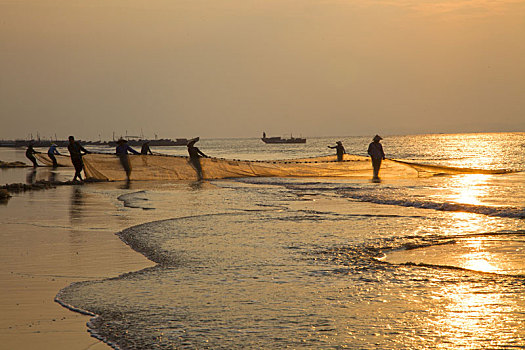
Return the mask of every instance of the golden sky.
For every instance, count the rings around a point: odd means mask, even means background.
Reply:
[[[337,136],[442,132],[525,131],[525,1],[507,0],[434,1],[416,0],[225,0],[85,0],[0,0],[0,112],[2,123],[0,138],[26,137],[30,133],[63,138],[72,133],[82,139],[110,139],[113,133],[164,137],[257,137],[265,130],[269,135]]]

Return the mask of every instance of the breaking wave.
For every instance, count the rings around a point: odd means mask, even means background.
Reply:
[[[350,198],[364,202],[367,202],[386,205],[391,205],[434,210],[452,212],[462,212],[478,214],[489,216],[508,218],[516,218],[521,219],[525,218],[525,209],[517,207],[498,207],[492,206],[450,202],[436,202],[425,200],[403,198],[401,199],[391,199],[376,195],[345,192],[342,197]]]

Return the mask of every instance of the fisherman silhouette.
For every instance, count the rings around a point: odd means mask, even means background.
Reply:
[[[142,144],[141,151],[140,153],[143,155],[152,154],[152,152],[149,146],[149,141],[147,141]]]
[[[35,156],[34,158],[34,154],[38,153],[33,148],[33,143],[31,142],[28,146],[25,154],[28,159],[32,162],[34,168],[38,167],[38,165]]]
[[[60,154],[57,149],[57,146],[54,142],[49,148],[47,153],[49,158],[52,160],[53,164],[53,168],[59,167],[58,166],[58,165],[55,155],[60,155]]]
[[[368,149],[368,153],[371,157],[372,164],[373,168],[373,179],[378,181],[379,177],[378,175],[381,166],[381,162],[385,159],[385,154],[382,146],[380,142],[383,139],[379,135],[375,135],[372,142],[369,145]]]
[[[191,140],[187,143],[187,145],[190,162],[193,166],[197,172],[198,180],[202,180],[203,178],[202,165],[201,167],[200,158],[201,156],[207,158],[209,157],[202,152],[196,147],[193,145],[200,139],[196,138]]]
[[[127,144],[127,140],[121,138],[121,139],[118,140],[116,150],[116,154],[119,158],[122,166],[124,169],[126,173],[127,181],[129,182],[130,181],[131,169],[131,165],[128,154],[128,151],[134,154],[141,154],[132,148]]]
[[[339,162],[343,161],[343,157],[344,153],[346,153],[344,146],[343,146],[341,141],[337,141],[336,144],[336,146],[328,146],[328,148],[335,149],[336,149],[337,159],[338,163]]]
[[[81,172],[83,169],[83,164],[82,155],[91,153],[82,146],[81,146],[79,142],[75,140],[73,136],[69,136],[68,140],[69,140],[68,150],[70,154],[71,160],[73,164],[75,169],[75,174],[73,180],[75,182],[78,176],[80,181],[83,181],[81,176]]]

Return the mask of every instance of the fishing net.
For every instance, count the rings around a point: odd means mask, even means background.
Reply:
[[[71,167],[73,166],[71,162],[71,160],[69,156],[61,155],[55,155],[56,161],[57,159],[58,166],[63,167]],[[53,164],[52,160],[49,157],[46,153],[36,153],[34,155],[38,161],[47,166],[52,166]]]
[[[203,179],[214,179],[248,177],[314,177],[365,178],[372,177],[372,168],[370,158],[361,156],[344,154],[343,161],[338,162],[335,156],[329,156],[288,160],[262,161],[232,160],[217,158],[200,158]],[[131,168],[131,180],[194,180],[198,178],[196,170],[188,157],[165,155],[128,155]],[[381,165],[380,177],[385,179],[394,178],[406,178],[428,176],[439,174],[480,173],[497,173],[502,171],[455,168],[441,166],[427,165],[387,159]],[[113,154],[93,154],[83,156],[86,177],[101,180],[117,181],[126,179],[126,174],[121,164],[119,157]],[[72,166],[69,157],[57,156],[58,165]],[[52,164],[47,155],[38,154],[38,159],[48,165]]]

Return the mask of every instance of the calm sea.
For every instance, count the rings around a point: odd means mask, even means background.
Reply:
[[[376,183],[369,179],[277,178],[254,178],[148,185],[133,183],[130,189],[104,187],[100,200],[119,199],[118,203],[149,217],[148,222],[117,233],[126,244],[159,265],[106,280],[76,283],[59,292],[58,298],[66,305],[98,315],[88,323],[93,334],[122,349],[280,349],[284,348],[325,349],[489,349],[525,348],[525,133],[389,136],[382,141],[387,157],[424,163],[458,167],[513,170],[501,175],[470,174],[387,180]],[[299,158],[332,154],[328,147],[341,139],[348,153],[364,155],[371,137],[336,137],[332,138],[309,138],[305,145],[266,145],[258,139],[227,139],[201,140],[197,145],[207,155],[226,158],[258,160]],[[185,155],[183,148],[153,148],[156,152]],[[101,193],[100,184],[89,184],[82,188],[93,196]],[[6,180],[23,173],[2,173],[2,184]]]

